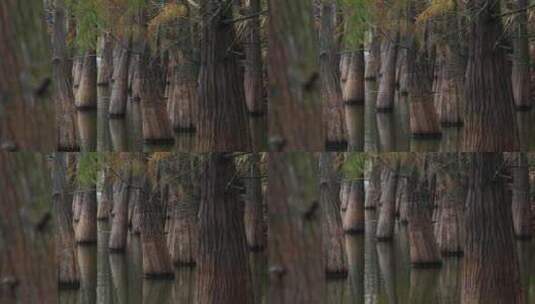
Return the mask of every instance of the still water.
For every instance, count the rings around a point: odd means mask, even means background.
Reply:
[[[365,235],[346,236],[346,241],[349,269],[348,279],[328,280],[327,285],[327,304],[347,303],[396,304],[460,303],[462,257],[444,257],[442,267],[437,269],[415,269],[410,266],[408,238],[405,225],[397,224],[395,237],[392,242],[377,242],[375,237],[376,215],[374,210],[366,211],[366,231]],[[98,244],[91,246],[78,246],[78,256],[81,273],[81,288],[76,291],[60,291],[60,303],[181,303],[185,304],[194,303],[195,278],[196,272],[195,268],[175,268],[175,280],[159,281],[143,279],[142,268],[142,257],[139,237],[129,234],[128,247],[124,254],[110,254],[108,250],[109,224],[102,220],[98,225]],[[531,241],[520,241],[516,243],[519,255],[522,284],[527,299],[526,303],[535,303],[535,261],[531,260],[535,253],[535,240]],[[267,269],[266,253],[251,253],[249,258],[252,274],[252,284],[256,303],[266,303]]]

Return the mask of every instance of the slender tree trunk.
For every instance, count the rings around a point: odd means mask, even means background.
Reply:
[[[80,285],[80,277],[76,252],[76,246],[74,240],[74,231],[72,225],[72,196],[67,192],[71,189],[67,186],[66,171],[66,166],[65,155],[62,153],[56,153],[54,157],[53,180],[53,202],[54,206],[56,230],[56,256],[58,283],[60,288],[78,288]]]
[[[246,24],[246,29],[247,33],[245,39],[244,45],[246,61],[244,75],[245,98],[249,113],[254,116],[260,116],[264,114],[265,110],[264,86],[261,42],[260,21],[259,17],[256,16],[249,19]],[[261,7],[260,0],[245,0],[245,9],[246,15],[253,16],[256,14],[260,13]]]
[[[270,302],[284,304],[302,303],[319,304],[325,302],[325,274],[323,248],[321,239],[319,195],[317,185],[317,177],[312,155],[308,153],[296,152],[292,153],[270,153],[268,163],[268,185],[267,190],[268,222],[268,242],[269,286],[268,297]]]
[[[243,217],[243,205],[240,204],[236,188],[232,185],[235,174],[234,160],[230,155],[221,153],[209,153],[205,160],[201,185],[201,202],[199,216],[200,238],[199,242],[196,303],[202,304],[211,303],[252,303],[253,296],[250,284],[250,274],[246,248],[247,244],[245,235]]]
[[[367,57],[365,72],[365,80],[372,81],[376,80],[380,77],[381,57],[381,41],[378,29],[372,29],[372,38],[370,42],[368,47],[369,49],[369,53]]]
[[[513,112],[514,101],[504,49],[500,44],[503,33],[503,28],[500,15],[500,1],[488,0],[470,0],[467,4],[468,10],[476,13],[470,17],[469,32],[469,56],[466,71],[466,100],[464,136],[463,150],[478,152],[516,151],[519,147],[519,137],[516,122],[516,117]]]
[[[379,241],[384,241],[389,240],[393,237],[395,220],[395,201],[398,178],[398,163],[392,168],[383,168],[387,171],[383,175],[384,179],[380,201],[381,205],[378,218],[376,236]]]
[[[131,186],[131,175],[130,171],[131,165],[128,155],[125,153],[121,153],[119,157],[122,163],[121,166],[122,166],[120,174],[117,178],[114,187],[114,199],[115,203],[113,209],[114,215],[111,222],[111,229],[108,246],[111,252],[121,252],[125,250],[127,238],[128,227],[129,193],[129,189]]]
[[[380,199],[381,193],[381,174],[382,170],[381,166],[377,162],[372,160],[371,169],[369,175],[369,180],[368,184],[366,188],[365,199],[365,209],[375,209],[378,205]]]
[[[113,85],[111,91],[109,107],[109,114],[113,117],[120,117],[125,115],[126,111],[128,88],[129,63],[130,57],[130,39],[126,37],[116,44],[117,52],[117,56],[114,60],[113,67]]]
[[[112,181],[112,175],[109,168],[103,169],[103,176],[101,192],[101,198],[98,206],[97,213],[97,220],[103,220],[108,219],[111,213],[111,209],[113,208],[114,202],[114,193]]]
[[[320,177],[320,200],[322,220],[323,241],[325,245],[324,249],[325,261],[325,269],[328,277],[343,277],[347,276],[347,258],[345,252],[345,245],[342,223],[340,215],[339,186],[338,176],[336,174],[333,161],[334,153],[325,152],[320,155],[319,163]]]
[[[247,109],[244,95],[242,77],[234,51],[236,37],[234,25],[231,21],[232,17],[232,6],[222,0],[201,0],[201,11],[205,12],[203,15],[201,41],[201,63],[199,81],[199,107],[197,132],[199,141],[199,151],[248,151],[251,147],[251,142],[246,113]]]
[[[2,103],[2,107],[0,122],[0,149],[12,151],[19,150],[48,151],[54,150],[57,146],[56,142],[54,104],[50,99],[51,70],[49,50],[49,40],[45,33],[46,26],[43,19],[39,17],[43,10],[43,2],[35,0],[29,1],[5,0],[0,3],[0,55],[2,59],[0,66],[0,88]]]
[[[102,44],[100,56],[101,58],[99,70],[98,69],[97,85],[102,86],[106,85],[110,85],[112,81],[113,71],[114,69],[113,62],[114,42],[111,33],[104,33],[101,37],[101,44]]]
[[[94,182],[89,182],[87,185],[78,183],[77,195],[74,197],[78,196],[78,205],[79,219],[75,229],[75,238],[77,243],[88,244],[95,243],[97,240],[97,222],[96,218],[97,212],[96,187]],[[79,159],[78,164],[77,172],[80,172],[79,162],[83,160]],[[82,153],[79,158],[85,157]]]
[[[248,170],[248,174],[244,182],[246,190],[244,218],[247,243],[250,249],[254,251],[263,250],[266,245],[266,224],[264,220],[264,216],[262,192],[262,182],[260,174],[259,165],[260,158],[258,153],[252,153],[249,159],[250,162]]]
[[[530,189],[528,160],[525,152],[521,152],[516,154],[515,152],[512,172],[513,176],[512,209],[514,231],[517,238],[531,238],[533,229],[531,212]]]
[[[381,49],[381,77],[379,81],[379,85],[376,106],[376,110],[379,112],[388,112],[392,111],[394,104],[396,80],[396,66],[398,50],[397,45],[399,41],[399,33],[396,33],[383,39]]]
[[[360,233],[364,232],[365,222],[364,206],[365,202],[364,183],[364,178],[362,175],[358,180],[350,182],[350,191],[348,197],[347,209],[343,218],[343,228],[346,233]]]
[[[504,161],[501,153],[474,153],[470,155],[469,184],[466,205],[466,227],[467,231],[462,271],[463,279],[461,297],[461,303],[465,304],[480,303],[525,303],[520,284],[519,264],[513,237],[511,208],[510,202],[506,194],[503,176],[501,170]]]
[[[320,96],[318,55],[313,27],[312,4],[310,0],[269,0],[269,44],[268,48],[269,98],[270,102],[269,113],[269,139],[270,149],[276,151],[298,150],[305,151],[320,151],[324,150],[325,139],[323,129],[324,120],[322,116],[322,106]]]
[[[335,38],[336,8],[336,3],[332,0],[322,0],[320,6],[321,23],[319,32],[320,48],[320,53],[319,57],[320,65],[321,91],[323,102],[323,114],[326,131],[326,144],[325,149],[329,151],[347,150],[347,133],[345,121],[343,97],[340,82],[339,61],[339,57],[337,53]]]
[[[75,101],[75,104],[78,109],[89,109],[96,108],[97,104],[97,74],[96,51],[93,49],[89,49],[85,54],[83,60],[83,66],[80,78],[80,82]]]

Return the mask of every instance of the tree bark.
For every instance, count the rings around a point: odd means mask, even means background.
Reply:
[[[522,152],[519,153],[515,153],[512,171],[513,177],[512,206],[513,223],[514,227],[515,237],[523,239],[527,239],[531,238],[533,228],[532,224],[531,208],[530,193],[529,172],[528,161],[526,153]]]
[[[323,151],[325,142],[323,127],[322,106],[320,97],[319,68],[319,63],[317,58],[316,35],[313,29],[312,2],[307,0],[296,0],[292,1],[280,0],[269,0],[269,40],[268,52],[269,96],[270,103],[269,112],[269,138],[270,150],[279,151]]]
[[[200,238],[199,242],[196,303],[202,304],[213,303],[252,303],[253,295],[250,284],[250,275],[246,247],[246,242],[243,218],[243,206],[239,202],[237,190],[233,184],[236,171],[233,158],[229,154],[217,153],[210,153],[206,157],[203,167],[203,175],[201,185],[201,202],[199,216]]]
[[[96,52],[93,48],[85,52],[83,60],[83,66],[80,78],[80,82],[76,97],[75,104],[78,109],[91,109],[96,108],[97,104],[97,73]]]
[[[109,115],[112,117],[121,117],[125,115],[128,95],[128,77],[129,73],[130,47],[130,40],[128,37],[124,37],[116,46],[117,50],[117,56],[114,60],[113,67],[113,85],[111,91],[109,107]]]
[[[113,72],[114,68],[113,63],[113,56],[114,48],[115,44],[111,35],[111,33],[105,33],[101,35],[101,46],[102,44],[100,55],[101,59],[100,66],[98,70],[97,85],[101,86],[105,86],[109,85],[112,81]]]
[[[397,32],[384,38],[382,42],[381,51],[381,76],[379,83],[376,105],[376,110],[379,112],[391,112],[393,108],[394,104],[396,80],[396,66],[398,49],[397,45],[399,41],[399,33]]]
[[[264,115],[265,111],[264,84],[262,56],[260,22],[259,16],[255,16],[253,15],[260,13],[261,9],[261,5],[260,0],[245,0],[245,10],[246,14],[253,17],[248,20],[245,26],[247,31],[244,44],[244,48],[246,61],[244,75],[244,80],[245,98],[248,110],[251,115],[256,116]]]
[[[365,204],[364,181],[364,177],[360,175],[359,179],[350,183],[350,191],[348,197],[347,209],[343,218],[343,230],[347,233],[351,234],[364,232],[365,225],[364,202]]]
[[[472,0],[467,3],[467,10],[478,13],[470,16],[469,31],[469,56],[466,71],[466,100],[463,151],[482,152],[517,151],[519,147],[519,137],[516,122],[516,117],[513,112],[514,101],[504,49],[500,44],[503,33],[503,28],[500,15],[500,1],[482,0]]]
[[[512,82],[515,106],[517,110],[530,110],[532,106],[532,102],[530,94],[530,65],[529,46],[528,23],[528,14],[526,9],[529,1],[525,0],[516,0],[516,9],[521,10],[514,15],[515,20],[513,42],[514,56],[512,70]]]
[[[260,174],[259,165],[260,157],[258,153],[252,153],[249,158],[250,165],[249,163],[248,173],[244,182],[246,190],[245,197],[245,203],[244,218],[247,241],[250,250],[256,251],[263,250],[266,245],[266,224],[264,220],[264,213],[262,193],[262,182]]]
[[[131,186],[131,164],[128,155],[122,152],[119,156],[122,168],[120,174],[115,181],[114,190],[114,199],[115,203],[113,209],[114,215],[111,222],[111,229],[108,246],[111,252],[121,252],[125,250],[127,238],[128,227],[129,193],[129,189]]]
[[[97,212],[96,187],[94,182],[90,182],[86,185],[82,185],[79,181],[77,191],[78,201],[79,220],[75,228],[75,238],[77,243],[86,244],[96,243],[97,239],[97,222],[96,218]],[[80,170],[79,165],[80,160],[79,158],[77,172]],[[82,153],[80,158],[85,157]]]
[[[317,187],[318,180],[312,155],[308,153],[295,152],[293,153],[270,153],[268,161],[268,184],[267,188],[268,224],[268,255],[269,283],[268,297],[271,303],[289,304],[300,303],[320,304],[325,302],[325,291],[326,287],[323,248],[321,238],[319,195]]]
[[[380,201],[381,206],[380,208],[376,234],[378,241],[386,241],[392,239],[394,231],[395,217],[395,201],[398,178],[398,163],[392,168],[384,167],[385,173],[383,175],[384,181],[382,181],[383,186]]]
[[[470,155],[469,181],[468,194],[466,204],[466,227],[467,231],[462,271],[463,280],[461,295],[461,303],[465,304],[480,303],[525,303],[520,284],[520,280],[518,258],[513,238],[511,206],[505,190],[504,179],[501,170],[503,163],[503,155],[499,153],[475,153]]]

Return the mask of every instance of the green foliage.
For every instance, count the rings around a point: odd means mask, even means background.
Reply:
[[[368,29],[373,15],[374,1],[372,0],[339,0],[341,8],[344,13],[345,26],[344,35],[345,44],[349,47],[355,47],[360,45],[364,42],[366,33]]]
[[[353,180],[357,179],[361,179],[365,171],[366,161],[370,156],[366,153],[347,153],[345,161],[342,167],[342,171],[345,179]]]
[[[82,51],[96,48],[97,41],[100,29],[106,26],[104,15],[105,15],[106,8],[105,1],[101,0],[66,0],[66,6],[76,20],[76,35],[75,44]]]
[[[97,181],[100,169],[102,168],[105,162],[105,155],[101,153],[95,152],[91,152],[89,153],[80,153],[79,156],[77,172],[77,180],[80,186],[86,186],[95,184]]]

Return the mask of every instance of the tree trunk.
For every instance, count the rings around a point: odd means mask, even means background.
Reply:
[[[360,233],[364,232],[365,223],[364,208],[365,199],[364,186],[364,178],[362,175],[358,180],[350,182],[350,191],[348,197],[347,209],[343,218],[343,230],[347,233],[353,234],[354,233]]]
[[[117,52],[117,56],[114,60],[113,67],[113,86],[111,90],[109,109],[109,115],[112,117],[121,117],[125,115],[128,95],[128,83],[129,67],[130,53],[129,49],[130,45],[130,39],[126,37],[116,44]]]
[[[80,82],[75,101],[76,108],[81,109],[92,109],[97,107],[97,74],[96,51],[92,49],[86,52],[83,59],[83,66],[80,78]]]
[[[78,132],[76,122],[76,111],[74,105],[74,99],[71,82],[70,74],[72,67],[72,61],[67,58],[65,24],[65,17],[64,2],[61,0],[56,0],[54,14],[54,29],[52,38],[53,56],[53,75],[55,86],[56,125],[61,127],[56,128],[56,142],[58,151],[78,151],[80,148],[78,140]]]
[[[376,110],[379,112],[391,112],[393,108],[394,104],[396,81],[396,66],[398,49],[397,45],[399,41],[399,33],[396,32],[395,34],[383,39],[381,49],[381,77],[379,81],[379,85],[376,106]]]
[[[81,185],[79,181],[77,191],[79,219],[75,229],[75,238],[77,243],[88,244],[96,243],[97,239],[97,222],[96,218],[97,212],[96,187],[94,182],[90,182]],[[78,173],[80,169],[80,163],[83,157],[88,157],[81,153],[77,169]]]
[[[372,160],[371,169],[369,175],[369,181],[366,188],[365,199],[365,209],[375,209],[378,205],[380,199],[381,193],[381,175],[382,169],[380,165],[377,161]]]
[[[199,216],[200,237],[199,244],[196,303],[202,304],[213,303],[252,303],[253,295],[250,284],[250,275],[246,247],[246,242],[243,218],[243,206],[239,201],[236,188],[232,185],[236,171],[233,158],[229,154],[217,153],[211,153],[206,156],[203,171],[203,176],[201,184],[201,202]]]
[[[244,48],[246,60],[244,75],[244,80],[245,98],[248,110],[251,115],[256,116],[264,115],[265,109],[264,86],[261,42],[260,21],[259,17],[253,15],[260,13],[261,7],[260,0],[246,0],[245,9],[246,15],[255,16],[248,20],[245,26],[247,31],[244,44]]]
[[[246,105],[242,79],[236,56],[234,52],[236,36],[233,23],[228,21],[232,19],[232,6],[221,0],[202,0],[201,5],[201,11],[205,12],[203,16],[203,22],[201,38],[201,63],[199,81],[199,107],[197,132],[199,151],[248,151],[251,147],[251,142],[246,113]]]
[[[324,151],[325,138],[323,132],[322,104],[320,98],[318,54],[315,41],[316,34],[313,28],[312,3],[308,0],[269,0],[269,44],[268,48],[269,98],[270,102],[269,113],[269,138],[270,150],[279,151]]]
[[[43,11],[42,1],[34,0],[30,1],[2,0],[0,6],[0,55],[2,62],[0,69],[0,87],[2,106],[0,125],[0,150],[6,150],[13,151],[18,150],[51,151],[57,148],[56,142],[54,104],[49,97],[51,78],[51,71],[49,49],[49,40],[45,33],[46,26],[43,19],[39,17]]]
[[[111,33],[104,33],[101,37],[101,43],[102,45],[100,55],[101,58],[99,70],[98,69],[97,85],[102,86],[106,85],[110,85],[114,68],[113,63],[113,58],[114,46],[115,44],[111,35]]]
[[[262,191],[262,182],[259,167],[260,156],[256,153],[252,153],[249,159],[250,165],[249,163],[248,173],[244,182],[246,190],[244,218],[247,243],[250,249],[254,251],[263,250],[266,245],[266,225],[264,219]]]
[[[412,168],[407,181],[408,219],[408,233],[410,245],[410,256],[411,264],[415,267],[440,267],[441,263],[440,256],[433,232],[433,228],[430,213],[433,207],[429,185],[424,174],[419,174],[418,168]]]
[[[314,162],[310,153],[270,153],[268,163],[268,184],[267,188],[268,224],[268,253],[269,285],[268,297],[271,303],[289,304],[300,303],[321,304],[325,302],[325,294],[326,284],[324,279],[325,275],[323,248],[321,239],[319,195],[317,191],[317,176],[315,175]]]
[[[53,178],[53,200],[55,216],[56,232],[56,259],[59,288],[78,288],[80,285],[80,277],[76,252],[76,246],[74,240],[74,231],[72,225],[72,196],[67,192],[70,190],[67,184],[65,155],[62,153],[56,153],[54,157]]]
[[[122,153],[119,156],[122,168],[120,174],[117,178],[114,187],[114,199],[115,203],[113,209],[114,215],[111,222],[111,229],[108,246],[111,252],[122,252],[125,250],[127,239],[128,225],[129,189],[131,186],[131,176],[130,169],[131,165],[128,154]]]
[[[530,193],[529,173],[528,160],[525,152],[518,153],[515,152],[512,172],[513,176],[512,209],[514,231],[517,238],[527,239],[531,238],[533,229],[532,224],[531,210]]]
[[[463,150],[477,152],[517,151],[519,147],[519,137],[516,122],[516,117],[513,112],[514,101],[506,58],[505,50],[500,44],[500,40],[503,34],[503,29],[500,14],[500,1],[480,0],[470,0],[467,4],[468,11],[478,13],[470,16],[469,33],[469,56],[466,71],[466,109]]]
[[[514,15],[515,24],[515,28],[513,36],[513,41],[514,57],[512,69],[512,80],[514,99],[517,110],[530,110],[532,106],[532,102],[530,94],[530,65],[529,46],[528,23],[528,16],[526,8],[528,5],[529,0],[516,0],[516,9],[521,10]]]
[[[320,178],[320,200],[322,220],[323,241],[325,245],[324,249],[325,261],[325,269],[328,277],[343,277],[347,276],[347,258],[345,252],[345,243],[341,217],[340,218],[339,184],[338,177],[335,171],[333,159],[335,153],[323,152],[320,156],[319,162]]]
[[[340,82],[339,59],[337,52],[335,40],[336,4],[333,0],[322,0],[320,6],[321,23],[319,32],[320,48],[319,60],[320,64],[321,92],[323,103],[323,114],[326,131],[326,143],[325,150],[330,151],[347,150],[347,133],[345,121],[344,104]]]
[[[502,169],[504,156],[500,153],[474,153],[470,155],[469,184],[466,205],[466,239],[462,271],[463,281],[462,285],[461,300],[462,304],[481,303],[525,303],[520,284],[519,264],[513,237],[512,224],[511,204],[506,194]]]
[[[381,206],[380,208],[376,234],[378,241],[384,241],[392,239],[394,230],[395,218],[395,201],[398,178],[398,163],[392,168],[384,168],[386,171],[382,178],[384,178],[381,196],[380,201]]]
[[[113,188],[112,179],[111,169],[107,168],[103,170],[103,176],[101,192],[101,198],[98,206],[97,213],[97,220],[103,220],[108,219],[111,213],[111,209],[113,208],[114,202],[114,192]]]
[[[365,71],[365,80],[369,81],[373,81],[377,80],[380,76],[381,58],[381,41],[379,32],[376,28],[372,32],[372,38],[368,46],[369,52],[367,59]]]

